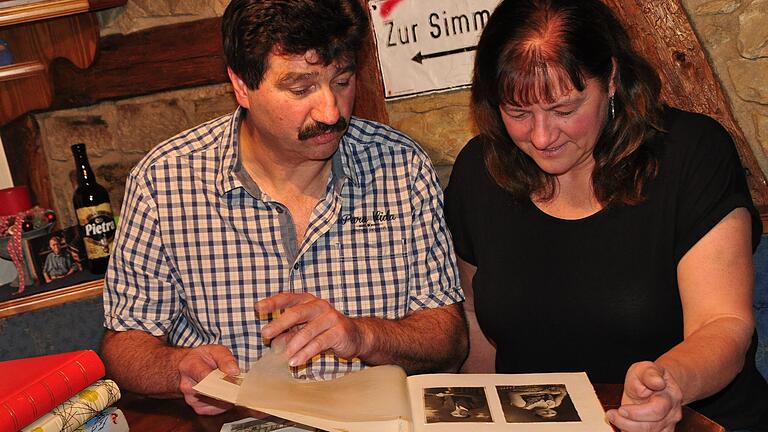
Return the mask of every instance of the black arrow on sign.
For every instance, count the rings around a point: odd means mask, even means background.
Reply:
[[[420,51],[412,58],[412,61],[422,64],[423,60],[426,59],[434,58],[456,54],[460,53],[473,51],[478,48],[475,46],[470,46],[468,47],[460,48],[452,50],[432,53],[423,55]]]

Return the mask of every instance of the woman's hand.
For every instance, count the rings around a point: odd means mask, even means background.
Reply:
[[[629,369],[626,375],[621,407],[607,412],[608,420],[622,431],[629,432],[639,431],[646,432],[673,432],[676,424],[682,419],[682,392],[673,376],[661,366],[649,361],[634,363]]]

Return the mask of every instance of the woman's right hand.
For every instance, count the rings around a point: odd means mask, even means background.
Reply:
[[[682,419],[682,391],[673,376],[663,367],[653,362],[646,361],[633,364],[629,369],[626,375],[622,400],[622,405],[617,409],[608,411],[607,415],[610,422],[622,431],[629,432],[674,432],[675,425]]]

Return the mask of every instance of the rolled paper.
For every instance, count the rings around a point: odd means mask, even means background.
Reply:
[[[4,189],[0,189],[0,216],[7,216],[12,215],[29,210],[32,206],[28,188],[25,186],[18,186]]]

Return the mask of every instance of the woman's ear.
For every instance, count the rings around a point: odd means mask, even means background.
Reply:
[[[617,61],[615,57],[612,57],[612,69],[608,85],[608,96],[610,97],[614,97],[616,89],[615,81],[617,69]]]

